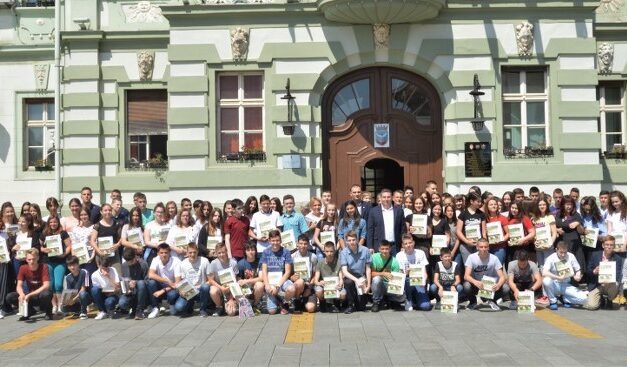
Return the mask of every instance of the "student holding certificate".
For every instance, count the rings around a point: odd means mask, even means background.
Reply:
[[[252,241],[248,241],[245,245],[245,258],[237,262],[239,273],[239,283],[241,287],[250,289],[252,293],[246,297],[248,297],[253,309],[253,312],[257,315],[261,313],[261,302],[265,289],[264,290],[263,278],[261,275],[261,266],[259,262],[259,258],[257,252],[256,243]]]
[[[513,296],[509,308],[512,310],[516,310],[518,306],[518,301],[519,293],[525,291],[532,291],[534,293],[542,288],[542,277],[536,264],[528,259],[528,253],[523,249],[519,249],[515,254],[515,259],[508,264],[508,268],[507,270],[509,287]]]
[[[542,269],[546,258],[551,255],[554,251],[553,245],[557,238],[557,231],[555,219],[549,210],[549,204],[545,197],[541,197],[532,210],[532,219],[536,232],[536,236],[534,244],[536,251],[537,263],[540,269]]]
[[[135,251],[139,255],[143,255],[144,249],[144,227],[142,223],[142,216],[141,209],[134,207],[129,211],[129,222],[122,227],[120,244],[125,248],[130,248]]]
[[[488,240],[490,247],[490,253],[496,256],[501,264],[505,264],[506,255],[506,251],[509,239],[508,221],[506,217],[500,214],[497,199],[493,197],[486,201],[483,210],[486,216],[486,231]]]
[[[457,292],[459,295],[463,295],[463,286],[461,282],[462,266],[456,262],[452,260],[451,250],[447,249],[443,249],[440,254],[440,261],[437,262],[434,268],[433,278],[433,282],[430,287],[430,295],[436,299],[436,310],[441,300],[445,291]]]
[[[608,233],[613,235],[617,239],[618,235],[622,235],[622,244],[618,243],[614,251],[620,253],[624,258],[627,247],[627,201],[624,194],[619,191],[612,191],[610,194],[610,204],[608,208],[607,225]]]
[[[89,293],[90,281],[90,275],[88,271],[79,267],[79,259],[75,256],[71,255],[66,258],[66,264],[69,270],[69,274],[64,277],[62,299],[62,307],[64,312],[74,312],[82,320],[87,319],[87,307],[91,302],[91,297]],[[67,298],[64,295],[69,294]]]
[[[304,308],[307,312],[311,313],[315,312],[317,302],[315,293],[311,281],[318,262],[318,258],[315,254],[308,252],[309,242],[309,238],[306,233],[299,235],[297,242],[297,251],[292,254],[293,264],[293,274],[289,279],[294,283],[295,291],[295,295],[294,308],[295,312],[302,312]]]
[[[317,264],[314,277],[311,284],[315,284],[315,293],[320,303],[321,311],[324,312],[339,313],[339,305],[338,298],[343,301],[346,297],[346,292],[343,288],[343,278],[341,275],[341,264],[336,255],[335,246],[331,241],[324,244],[324,251],[325,257]]]
[[[582,274],[579,263],[574,255],[568,251],[568,247],[567,243],[563,241],[559,241],[556,246],[556,252],[548,257],[545,262],[542,272],[543,278],[543,289],[548,298],[550,303],[549,308],[552,310],[558,310],[557,296],[563,296],[563,306],[568,308],[574,305],[583,305],[587,298],[585,292],[570,284],[571,278],[575,281],[581,280]],[[569,199],[565,197],[564,201]]]
[[[219,240],[218,242],[223,242],[222,229],[223,224],[222,211],[218,208],[214,208],[210,213],[208,221],[200,230],[197,241],[200,256],[206,257],[211,260],[215,259],[215,246],[208,246],[211,238],[211,240]]]
[[[270,206],[270,197],[264,194],[260,196],[260,210],[254,213],[250,222],[250,227],[248,235],[250,238],[257,241],[258,251],[262,251],[270,246],[268,239],[269,230],[281,228],[284,224],[281,220],[281,215],[277,212],[273,211]]]
[[[29,213],[24,213],[19,218],[17,223],[19,227],[15,235],[15,244],[11,250],[14,254],[13,260],[14,274],[18,273],[21,265],[25,264],[25,257],[26,253],[25,250],[32,248],[40,249],[39,232],[34,228],[32,218]]]
[[[176,257],[171,256],[171,251],[170,246],[166,243],[162,243],[158,245],[158,256],[153,259],[150,265],[148,273],[148,287],[152,309],[147,318],[151,319],[159,316],[159,305],[164,297],[170,306],[170,315],[176,315],[176,310],[174,306],[179,296],[176,286],[181,281],[180,260]]]
[[[532,221],[524,212],[522,201],[515,201],[510,204],[510,209],[507,218],[508,227],[510,230],[507,251],[507,264],[515,258],[515,253],[519,250],[524,250],[530,253],[535,251],[533,244],[536,233],[535,228]],[[522,225],[522,231],[521,236],[514,238],[511,229],[514,228],[520,228]]]
[[[189,243],[187,249],[187,257],[181,262],[180,266],[181,280],[187,280],[191,286],[195,288],[198,294],[190,299],[180,296],[175,304],[175,309],[178,314],[183,314],[192,315],[195,301],[200,303],[199,310],[201,317],[207,317],[208,313],[210,287],[210,283],[208,279],[208,275],[210,271],[210,265],[208,260],[204,257],[198,257],[198,246],[194,243]],[[225,245],[221,244],[224,253],[226,253]]]
[[[210,286],[209,294],[216,307],[215,311],[212,316],[218,317],[226,315],[231,316],[236,316],[238,309],[238,304],[228,285],[230,283],[238,283],[237,277],[239,273],[237,262],[234,258],[229,258],[226,249],[226,245],[219,243],[215,248],[216,258],[209,264],[208,282]]]
[[[582,237],[582,242],[584,245],[582,248],[586,264],[591,260],[594,254],[602,251],[602,244],[606,235],[608,234],[607,227],[602,217],[595,198],[587,196],[583,198],[580,208],[582,219],[582,225],[586,233]],[[588,272],[585,273],[584,278],[588,284],[589,283]]]
[[[569,197],[564,197],[561,202],[558,216],[556,218],[556,223],[558,235],[558,241],[562,241],[566,243],[568,252],[573,254],[580,265],[585,269],[585,261],[582,247],[582,243],[580,235],[585,234],[585,230],[582,225],[583,221],[580,214],[575,209],[575,202]]]
[[[460,250],[464,263],[465,263],[469,255],[477,251],[476,246],[479,239],[485,238],[486,228],[486,218],[484,214],[480,209],[482,204],[481,197],[477,194],[473,192],[470,192],[467,197],[466,204],[467,206],[465,210],[458,215],[456,229],[457,233],[457,237],[460,241]]]
[[[248,239],[250,224],[249,219],[243,215],[244,205],[242,201],[238,199],[231,200],[231,206],[233,209],[233,214],[227,218],[224,224],[224,241],[227,247],[228,256],[238,260],[242,259],[245,256],[244,249],[245,244]]]
[[[98,223],[94,224],[93,230],[90,241],[91,241],[91,246],[97,256],[107,256],[111,257],[111,266],[115,267],[118,274],[121,270],[121,266],[120,257],[118,253],[118,250],[120,246],[120,239],[121,229],[117,224],[113,222],[112,215],[112,208],[110,204],[104,203],[100,209],[102,219]],[[108,238],[108,237],[112,238],[112,247],[105,252],[101,249],[98,244],[99,239]]]
[[[349,314],[355,311],[365,311],[365,302],[364,295],[369,291],[371,282],[371,256],[368,248],[364,246],[359,245],[357,235],[354,231],[350,231],[345,235],[347,247],[340,252],[340,259],[342,270],[343,282],[347,295],[347,300],[348,306],[344,311],[345,314]]]
[[[51,283],[50,288],[53,293],[52,303],[53,307],[53,314],[62,314],[61,294],[63,290],[63,280],[66,270],[65,258],[71,253],[71,242],[68,234],[61,227],[59,218],[55,216],[50,216],[46,225],[40,237],[41,251],[41,263],[47,263],[51,273]]]
[[[6,303],[18,308],[18,305],[26,305],[27,310],[27,315],[22,314],[18,321],[27,321],[34,313],[34,306],[38,306],[40,310],[45,313],[45,320],[53,320],[51,298],[52,300],[52,294],[50,290],[49,271],[46,264],[39,263],[39,252],[36,248],[26,249],[26,264],[20,266],[17,276],[17,281],[16,292],[9,293],[6,298]]]
[[[405,310],[410,311],[414,309],[419,309],[423,311],[427,311],[431,309],[426,289],[427,281],[427,269],[429,262],[426,254],[420,249],[415,247],[415,243],[411,234],[406,233],[402,237],[402,250],[396,255],[396,259],[402,272],[406,273],[405,288]],[[415,271],[419,271],[422,269],[421,275],[423,280],[422,284],[414,284],[411,279],[419,279],[416,277],[412,277]]]
[[[106,256],[97,256],[96,261],[99,269],[91,275],[92,288],[91,289],[91,295],[94,302],[99,311],[94,320],[101,320],[108,317],[115,318],[115,309],[118,304],[120,291],[121,291],[120,280],[117,270],[112,265],[112,257]]]
[[[293,261],[289,251],[281,246],[281,238],[279,230],[271,230],[268,235],[271,246],[264,250],[261,256],[262,271],[264,284],[267,297],[267,310],[269,314],[276,314],[279,310],[282,315],[289,314],[290,303],[292,303],[294,298],[296,289],[293,283],[289,278],[291,276],[293,267]]]
[[[504,273],[502,265],[496,256],[489,253],[489,245],[487,240],[482,238],[477,242],[477,252],[470,255],[466,261],[465,265],[464,288],[464,292],[469,301],[468,309],[477,309],[477,304],[476,297],[480,290],[484,290],[484,282],[482,281],[484,277],[489,277],[497,280],[491,288],[485,291],[494,292],[494,299],[484,299],[493,311],[501,310],[494,300],[509,294],[509,287],[506,282],[506,277]]]
[[[378,312],[380,308],[384,307],[384,299],[387,299],[390,307],[396,310],[401,310],[401,305],[405,300],[404,294],[400,295],[388,292],[388,286],[394,272],[400,272],[399,262],[390,254],[391,248],[390,242],[384,240],[379,245],[379,251],[372,256],[371,266],[373,302],[371,312]]]
[[[431,219],[428,213],[428,202],[420,196],[417,196],[414,201],[413,210],[411,214],[405,217],[406,231],[412,234],[416,247],[422,250],[425,254],[429,254],[429,250],[431,246],[431,241],[433,230],[431,223]]]
[[[340,219],[338,227],[338,237],[339,247],[343,249],[346,247],[345,240],[345,236],[348,231],[352,230],[356,232],[358,236],[360,245],[364,245],[366,240],[366,220],[362,219],[357,208],[357,203],[353,200],[349,200],[345,205],[343,217]]]
[[[338,218],[337,210],[335,204],[331,203],[326,205],[323,217],[318,223],[314,231],[314,236],[313,241],[316,247],[316,254],[322,253],[323,251],[325,240],[322,238],[321,233],[324,232],[328,233],[333,232],[334,237],[332,240],[336,245],[336,249],[339,249],[340,244],[337,240]]]
[[[622,279],[622,272],[624,259],[614,252],[615,240],[613,236],[608,235],[604,238],[602,247],[603,251],[594,252],[591,256],[591,258],[587,265],[588,292],[587,301],[584,307],[590,310],[596,310],[601,307],[609,309],[612,309],[612,301],[619,294],[620,286]]]
[[[8,226],[16,224],[17,220],[13,206],[9,201],[2,204],[0,211],[0,236],[5,242],[9,256],[9,262],[0,262],[0,319],[4,318],[5,315],[11,311],[11,306],[6,301],[6,295],[15,289],[15,283],[13,273],[11,258],[12,247],[15,244],[14,237],[9,235],[7,228]]]
[[[181,261],[185,258],[187,250],[187,245],[194,242],[192,235],[192,224],[191,211],[186,209],[182,209],[176,218],[175,226],[172,226],[165,241],[170,246],[173,256],[177,256]]]
[[[120,309],[127,311],[132,307],[134,310],[134,314],[128,314],[129,319],[134,316],[135,320],[142,320],[144,317],[144,311],[149,301],[149,294],[147,282],[148,272],[148,264],[144,261],[142,257],[138,256],[135,249],[127,247],[123,252],[123,258],[125,261],[122,265],[122,280],[127,288],[125,293],[120,296],[119,303]]]
[[[295,199],[291,194],[283,195],[283,207],[284,211],[280,218],[279,226],[281,226],[281,231],[286,231],[293,230],[294,238],[298,239],[301,234],[306,234],[309,229],[304,215],[299,212],[295,210]]]

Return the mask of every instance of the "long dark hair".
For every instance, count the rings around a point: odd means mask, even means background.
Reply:
[[[602,218],[598,207],[596,203],[596,199],[595,198],[590,196],[587,196],[582,199],[581,206],[590,205],[590,215],[592,219],[593,224],[595,224],[599,223],[603,221],[603,218]]]
[[[129,210],[128,224],[128,228],[130,229],[135,228],[140,228],[143,233],[144,227],[142,221],[142,212],[140,208],[138,207],[133,207],[133,208]],[[139,216],[139,221],[138,226],[134,224],[132,219],[135,212],[137,212]]]
[[[54,216],[49,216],[49,217],[46,223],[45,230],[44,228],[43,233],[45,236],[49,236],[59,234],[63,231],[63,229],[60,223],[60,219],[58,217]],[[53,231],[50,226],[50,222],[54,220],[56,220],[58,224],[57,230]]]
[[[523,204],[520,200],[518,201],[512,201],[510,205],[509,213],[508,214],[508,218],[509,220],[514,219],[516,219],[522,222],[523,214],[523,207],[522,209]],[[516,216],[512,215],[511,209],[511,205],[516,205],[516,206],[518,209],[518,213]]]
[[[14,212],[13,217],[10,221],[10,224],[17,224],[17,218],[15,214],[15,209],[12,204],[12,203],[8,201],[3,203],[0,209],[0,229],[4,229],[5,225],[4,220],[3,222],[4,211],[8,208],[12,208]]]
[[[250,217],[259,210],[259,202],[255,196],[249,196],[244,203],[243,214],[249,217]],[[253,201],[255,202],[255,207],[251,211],[250,206],[250,205]]]
[[[568,214],[571,215],[576,211],[576,205],[574,200],[568,196],[565,196],[562,200],[560,204],[560,214],[559,214],[561,218],[565,218],[566,216],[566,210],[565,212],[566,203],[570,203],[572,208],[572,212]]]
[[[615,209],[611,203],[611,198],[614,197],[618,197],[621,201],[620,214],[621,212],[620,219],[624,221],[627,217],[627,202],[624,194],[620,191],[612,191],[610,194],[610,203],[608,207],[608,211],[611,215],[618,211]]]
[[[215,235],[217,229],[221,230],[223,225],[224,219],[222,212],[219,208],[213,208],[213,209],[210,213],[209,217],[207,219],[206,228],[207,234],[212,236]],[[213,222],[213,217],[216,212],[220,214],[220,222],[218,223],[217,224]]]
[[[356,202],[353,200],[349,200],[346,204],[346,206],[351,205],[355,208],[353,228],[351,229],[356,230],[359,226],[361,219],[359,211],[358,211]],[[348,226],[348,222],[350,218],[348,212],[349,211],[344,210],[344,215],[342,219],[342,227],[345,228]]]

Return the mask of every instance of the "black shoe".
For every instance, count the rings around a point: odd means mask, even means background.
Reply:
[[[397,302],[393,302],[391,305],[393,310],[396,311],[404,311],[404,306],[402,306],[402,304]]]
[[[18,318],[18,321],[26,321],[30,320],[30,316],[22,316]]]
[[[44,319],[50,321],[54,320],[53,314],[51,313],[46,313],[44,317]]]
[[[332,304],[327,307],[327,311],[331,313],[339,313],[339,309],[333,304]]]
[[[352,314],[354,312],[354,308],[352,306],[349,306],[344,310],[344,314]]]
[[[378,303],[374,302],[371,308],[371,312],[379,312],[380,307]]]

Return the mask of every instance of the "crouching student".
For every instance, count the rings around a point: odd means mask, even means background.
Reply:
[[[120,284],[120,279],[116,269],[111,266],[113,262],[111,257],[106,256],[97,256],[96,261],[99,269],[91,275],[91,280],[92,284],[91,295],[95,304],[99,311],[94,320],[100,320],[108,317],[115,318],[115,309],[119,302]]]
[[[390,242],[384,240],[380,242],[379,251],[372,256],[371,268],[373,301],[371,312],[378,312],[384,303],[384,299],[387,299],[392,309],[400,310],[402,302],[406,299],[404,295],[392,294],[388,293],[388,283],[392,276],[391,272],[400,272],[399,262],[390,254],[391,246]]]
[[[278,230],[272,230],[268,234],[270,246],[264,250],[261,257],[262,271],[265,290],[267,297],[267,310],[269,314],[276,314],[279,309],[282,315],[288,314],[290,305],[294,298],[295,294],[295,286],[289,278],[292,272],[293,261],[289,251],[282,247],[280,233]]]
[[[405,287],[405,295],[406,299],[405,306],[405,311],[410,311],[416,308],[425,311],[431,310],[431,305],[424,285],[419,285],[411,286],[409,277],[410,273],[410,265],[420,264],[424,266],[423,278],[426,284],[427,277],[426,270],[429,263],[426,255],[423,250],[414,248],[415,244],[412,234],[404,234],[402,237],[402,251],[397,254],[396,256],[400,269],[406,274]]]
[[[434,268],[433,283],[430,287],[430,295],[436,299],[436,310],[440,305],[440,301],[443,296],[443,291],[450,291],[457,292],[459,297],[463,295],[463,287],[461,283],[462,265],[452,260],[451,250],[447,248],[442,248],[440,254],[440,259]]]
[[[581,280],[582,274],[579,264],[574,255],[568,251],[568,247],[567,243],[563,241],[559,241],[556,246],[556,252],[545,259],[545,263],[542,271],[543,279],[543,288],[550,302],[549,307],[552,310],[558,310],[557,297],[561,295],[563,298],[563,306],[568,308],[574,305],[583,305],[587,298],[586,293],[571,284],[571,278],[577,282]]]
[[[341,265],[336,255],[334,242],[329,241],[324,244],[324,259],[317,263],[316,269],[312,281],[314,285],[315,294],[320,304],[321,312],[339,313],[339,301],[344,301],[346,297],[346,292],[343,288],[343,279],[341,269]],[[335,287],[335,292],[325,293],[325,283],[331,277],[337,277],[337,283]],[[328,294],[330,297],[325,296]]]
[[[345,236],[346,246],[341,252],[340,259],[342,270],[343,282],[347,295],[347,301],[348,305],[344,312],[345,314],[349,314],[355,311],[365,311],[365,295],[370,289],[372,276],[371,273],[371,256],[368,248],[358,244],[357,235],[355,231],[349,231]]]
[[[489,245],[486,239],[482,238],[477,241],[477,252],[469,255],[465,263],[464,288],[465,296],[470,300],[467,308],[472,310],[477,308],[477,302],[476,297],[480,290],[484,289],[483,277],[486,276],[496,279],[496,283],[492,285],[491,289],[486,289],[486,291],[493,291],[494,295],[493,299],[484,299],[489,307],[494,311],[499,311],[500,307],[496,304],[495,300],[503,297],[509,295],[509,287],[506,282],[506,277],[503,271],[502,265],[497,257],[489,252]]]
[[[122,274],[122,280],[127,284],[128,288],[125,293],[120,296],[119,304],[119,308],[127,313],[133,307],[135,321],[144,319],[144,312],[149,300],[149,294],[147,282],[148,270],[148,266],[144,259],[136,255],[138,251],[130,247],[125,247],[123,253],[123,257],[125,261],[121,266]],[[129,318],[134,316],[129,314]]]
[[[187,280],[199,293],[195,296],[188,300],[180,296],[175,304],[176,314],[185,314],[189,315],[193,314],[194,302],[200,302],[199,311],[201,317],[207,317],[208,312],[210,285],[208,281],[209,267],[209,260],[204,257],[199,257],[199,251],[198,246],[194,243],[189,243],[187,247],[187,257],[181,262],[180,266],[181,280]]]
[[[619,293],[620,285],[622,278],[623,258],[614,252],[615,239],[612,235],[607,235],[602,243],[603,251],[593,253],[588,263],[587,274],[589,292],[587,297],[587,301],[584,306],[587,310],[596,310],[602,307],[608,309],[613,309],[612,301]],[[601,262],[615,262],[615,277],[613,282],[609,282],[599,283],[599,269]]]
[[[309,238],[307,234],[302,234],[298,237],[297,244],[297,251],[292,254],[293,266],[294,270],[290,280],[294,283],[295,293],[294,309],[295,313],[301,313],[304,308],[307,312],[312,313],[316,311],[317,299],[311,283],[318,261],[318,257],[314,254],[308,251],[309,243]],[[296,262],[306,263],[309,269],[299,269]]]
[[[158,252],[158,256],[153,259],[150,265],[148,273],[148,285],[150,300],[152,309],[147,318],[151,319],[159,316],[159,304],[164,297],[170,306],[170,315],[176,315],[176,310],[174,306],[179,296],[176,286],[181,279],[180,266],[180,260],[175,256],[170,255],[171,249],[167,243],[162,243],[157,246]]]
[[[89,293],[90,283],[89,271],[80,268],[79,263],[79,259],[75,256],[71,255],[66,259],[66,263],[69,273],[64,278],[64,291],[75,291],[71,298],[63,303],[63,312],[71,312],[79,315],[79,318],[83,320],[88,318],[87,313],[87,307],[91,302],[91,298]]]
[[[542,288],[542,278],[538,266],[532,261],[528,260],[528,254],[526,250],[520,249],[514,254],[516,260],[511,261],[508,265],[508,282],[513,298],[510,303],[510,309],[515,310],[517,309],[517,304],[520,291],[533,291],[534,293],[538,291]]]
[[[256,243],[249,241],[245,243],[245,257],[238,262],[239,276],[239,283],[241,287],[246,287],[251,290],[252,294],[247,297],[251,303],[255,315],[259,315],[261,312],[261,302],[264,292],[264,288],[263,279],[261,275],[259,260],[257,254],[257,250]]]
[[[230,269],[236,278],[239,272],[236,260],[228,257],[227,249],[225,243],[218,243],[215,249],[216,258],[211,262],[209,267],[208,282],[210,285],[210,296],[216,307],[213,316],[225,316],[223,315],[234,316],[238,314],[238,305],[237,301],[230,291],[228,284],[223,284],[223,279],[220,274]],[[232,281],[237,281],[237,279],[232,279]]]
[[[18,321],[27,321],[35,312],[34,306],[38,306],[41,312],[45,312],[45,320],[53,320],[52,309],[52,293],[50,289],[50,275],[47,265],[39,262],[39,252],[37,248],[32,248],[26,251],[26,264],[21,265],[18,270],[17,279],[16,292],[9,293],[6,298],[7,303],[18,308],[18,304],[28,303],[28,316],[21,315]]]

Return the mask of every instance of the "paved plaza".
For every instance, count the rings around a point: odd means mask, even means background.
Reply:
[[[562,308],[557,312],[541,310],[533,314],[519,314],[514,311],[491,312],[462,310],[457,315],[437,312],[399,312],[388,310],[377,313],[327,314],[280,316],[261,315],[247,320],[236,318],[164,317],[140,321],[121,319],[96,321],[60,320],[49,322],[41,320],[31,323],[17,322],[14,315],[0,321],[0,366],[138,366],[142,365],[237,366],[345,366],[350,365],[393,366],[511,366],[627,366],[627,309],[594,312]]]

